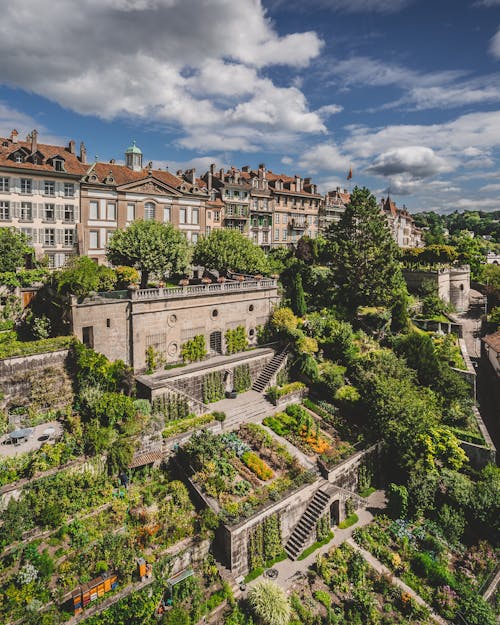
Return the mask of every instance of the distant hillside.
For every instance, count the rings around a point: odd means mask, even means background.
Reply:
[[[500,243],[500,210],[491,212],[477,211],[466,211],[460,212],[456,211],[450,214],[442,215],[429,211],[413,214],[416,224],[420,227],[425,227],[433,229],[440,228],[449,230],[450,236],[462,230],[468,230],[479,236],[489,235],[495,243]]]

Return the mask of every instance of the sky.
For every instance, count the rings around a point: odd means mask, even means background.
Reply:
[[[8,136],[14,127],[23,135],[37,127],[41,142],[85,141],[89,160],[120,159],[134,138],[148,161],[172,171],[193,166],[201,173],[213,162],[219,167],[265,164],[271,171],[312,177],[323,193],[336,187],[368,186],[378,198],[390,194],[400,207],[404,204],[412,211],[431,210],[446,213],[463,209],[500,210],[500,0],[21,0],[0,0],[0,135]],[[347,182],[348,169],[352,168],[353,179]]]

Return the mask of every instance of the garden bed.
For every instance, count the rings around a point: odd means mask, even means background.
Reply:
[[[358,544],[372,553],[412,588],[445,619],[453,620],[459,611],[464,612],[468,610],[488,610],[479,592],[482,585],[494,568],[498,560],[498,553],[484,540],[466,550],[461,546],[452,547],[437,533],[435,525],[431,521],[407,522],[401,519],[392,522],[388,517],[379,516],[368,526],[355,530],[353,536]],[[484,616],[484,623],[490,622]]]
[[[251,516],[270,501],[278,501],[289,491],[315,479],[291,454],[260,426],[253,424],[244,424],[238,431],[220,435],[214,435],[205,431],[194,435],[184,447],[180,455],[181,461],[189,471],[192,481],[225,523],[233,524]]]
[[[320,417],[313,417],[311,413],[302,406],[298,405],[292,405],[287,407],[285,412],[280,412],[264,419],[263,423],[277,434],[283,437],[311,458],[319,459],[328,468],[334,466],[349,456],[354,452],[354,448],[348,443],[335,436],[334,431],[327,433],[321,428],[322,424]]]

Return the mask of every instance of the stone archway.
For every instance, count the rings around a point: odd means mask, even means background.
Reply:
[[[330,506],[330,521],[332,528],[334,525],[338,526],[341,521],[340,516],[341,509],[340,508],[340,498],[331,501]]]

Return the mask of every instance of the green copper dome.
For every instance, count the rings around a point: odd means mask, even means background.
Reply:
[[[141,154],[142,156],[142,152],[140,148],[136,146],[136,142],[134,139],[133,142],[131,146],[127,148],[126,153],[127,154]]]

